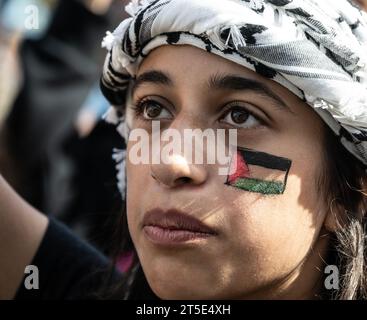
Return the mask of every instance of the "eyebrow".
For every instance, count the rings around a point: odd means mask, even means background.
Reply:
[[[272,100],[274,104],[280,107],[286,111],[293,112],[285,102],[274,92],[266,85],[259,81],[253,79],[245,78],[241,76],[235,75],[224,75],[216,74],[209,79],[209,88],[215,89],[241,91],[252,91]]]
[[[241,76],[233,74],[215,74],[208,80],[208,85],[209,89],[243,91],[252,91],[272,100],[275,106],[279,106],[283,110],[293,113],[293,112],[283,100],[266,85],[259,81],[253,79],[245,78]],[[132,94],[141,86],[146,83],[169,86],[174,86],[173,80],[165,72],[158,70],[152,70],[143,73],[135,79],[132,89]]]
[[[143,73],[136,78],[132,87],[132,94],[141,86],[146,83],[158,84],[159,85],[173,86],[174,84],[170,77],[165,73],[161,71],[157,70],[151,70],[153,71],[148,71],[144,73]]]

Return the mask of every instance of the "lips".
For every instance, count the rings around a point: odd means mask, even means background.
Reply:
[[[154,209],[146,213],[143,220],[143,229],[145,234],[150,241],[156,244],[167,245],[171,245],[194,241],[214,236],[218,233],[213,229],[206,225],[199,220],[191,216],[176,210],[172,210],[164,211],[160,209]]]

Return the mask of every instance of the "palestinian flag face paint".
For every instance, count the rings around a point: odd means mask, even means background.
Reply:
[[[266,153],[244,148],[238,148],[236,153],[232,156],[231,165],[231,174],[227,176],[226,184],[246,191],[272,195],[283,194],[286,186],[289,170],[291,166],[291,160]]]

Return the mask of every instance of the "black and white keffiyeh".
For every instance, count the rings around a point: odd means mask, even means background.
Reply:
[[[101,44],[109,50],[105,63],[101,83],[102,91],[114,107],[108,114],[106,119],[119,124],[123,118],[123,108],[126,103],[129,84],[136,74],[138,66],[150,51],[162,45],[191,45],[218,55],[250,69],[283,85],[311,106],[340,138],[341,143],[357,158],[367,166],[367,15],[346,0],[140,0],[135,0],[125,7],[130,17],[122,22],[113,33],[108,33]],[[124,133],[120,124],[120,132]]]

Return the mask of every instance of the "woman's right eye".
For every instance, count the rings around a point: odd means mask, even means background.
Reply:
[[[158,102],[153,100],[143,100],[137,104],[137,111],[138,115],[143,117],[143,118],[147,120],[166,119],[170,119],[172,116],[170,112]]]

